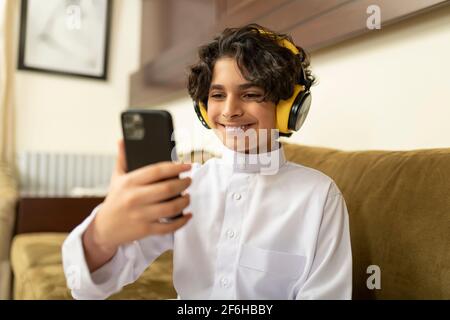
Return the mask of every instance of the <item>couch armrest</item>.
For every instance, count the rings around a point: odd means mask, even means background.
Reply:
[[[21,198],[18,204],[15,230],[14,234],[45,232],[69,232],[73,229],[87,217],[97,205],[105,199],[101,197],[81,197],[79,198]]]
[[[18,187],[17,178],[12,167],[5,163],[0,162],[0,300],[7,299],[11,296],[9,295],[10,289],[10,279],[11,277],[9,257],[10,253],[10,245],[14,224],[16,203],[18,196]]]

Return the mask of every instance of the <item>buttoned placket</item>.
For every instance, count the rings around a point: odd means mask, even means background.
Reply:
[[[221,234],[217,249],[218,249],[215,274],[215,281],[211,299],[235,299],[236,288],[235,283],[239,249],[241,227],[249,200],[249,186],[250,180],[248,174],[234,173],[229,182],[226,193],[226,200],[224,208],[224,218],[222,226]]]

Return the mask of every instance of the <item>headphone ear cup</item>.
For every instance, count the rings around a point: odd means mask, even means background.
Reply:
[[[289,136],[292,134],[292,130],[289,126],[292,116],[292,110],[295,103],[304,91],[304,86],[298,84],[294,86],[294,91],[291,97],[285,100],[280,100],[276,107],[276,126],[279,131],[280,136]]]
[[[312,97],[309,90],[303,91],[298,94],[293,103],[291,109],[288,122],[288,129],[294,131],[298,131],[302,126],[305,121],[311,105]]]
[[[198,118],[203,126],[208,129],[210,129],[212,128],[210,124],[208,119],[207,114],[206,106],[200,101],[194,101],[194,109]]]

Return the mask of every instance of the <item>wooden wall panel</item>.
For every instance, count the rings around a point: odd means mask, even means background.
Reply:
[[[354,0],[329,0],[313,1],[307,0],[309,1],[291,1],[285,5],[273,11],[268,15],[260,18],[256,20],[257,23],[277,31],[286,33],[295,26],[306,22],[310,20],[316,20],[328,12],[337,10],[340,6],[345,6]]]
[[[245,1],[240,2],[240,5],[232,4],[233,5],[230,9],[230,0],[219,0],[220,7],[218,15],[218,19],[216,29],[218,32],[222,30],[226,27],[232,26],[237,27],[248,23],[255,22],[265,16],[269,15],[274,11],[286,4],[293,2],[292,0],[279,0],[263,1],[259,0]]]
[[[411,16],[420,12],[424,12],[449,3],[449,1],[439,0],[359,0],[346,3],[324,13],[312,19],[308,19],[287,30],[292,35],[293,39],[303,45],[310,51],[314,51],[319,49],[345,40],[367,32],[374,32],[367,28],[366,24],[369,16],[366,11],[369,5],[379,5],[381,12],[382,28],[396,22]]]
[[[295,42],[311,52],[367,32],[373,32],[366,27],[368,17],[367,8],[371,5],[377,5],[381,8],[382,27],[420,13],[450,4],[450,0],[242,0],[145,0],[143,1],[166,1],[173,6],[177,3],[180,7],[176,10],[160,9],[168,14],[172,12],[175,18],[168,18],[167,32],[171,33],[160,47],[167,45],[153,60],[143,63],[139,71],[131,76],[130,106],[148,106],[172,97],[174,92],[185,91],[187,67],[196,60],[198,46],[208,41],[226,27],[235,27],[255,22],[279,32],[291,34]],[[148,49],[147,43],[154,40],[143,36],[143,47]],[[188,8],[189,4],[196,4],[199,9]],[[186,12],[186,19],[183,19],[183,12]],[[149,13],[144,11],[144,15]]]

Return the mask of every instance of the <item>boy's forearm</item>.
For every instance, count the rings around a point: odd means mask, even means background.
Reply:
[[[104,265],[113,258],[117,251],[117,247],[113,247],[109,248],[102,245],[98,241],[95,232],[95,219],[94,219],[83,234],[82,238],[82,242],[84,250],[87,265],[91,273],[95,271]]]

